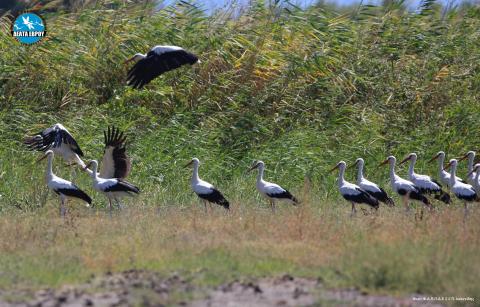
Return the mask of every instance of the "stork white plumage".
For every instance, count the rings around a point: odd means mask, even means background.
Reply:
[[[472,172],[476,172],[474,173],[476,174],[473,181],[473,186],[476,192],[478,197],[480,197],[480,163],[478,163],[473,167]],[[468,175],[470,175],[469,173]]]
[[[474,183],[474,178],[476,177],[476,173],[473,170],[475,156],[475,152],[473,151],[469,151],[462,157],[458,160],[458,162],[468,159],[468,162],[467,167],[468,165],[467,171],[469,175],[467,175],[466,181],[471,185],[475,184]]]
[[[54,154],[60,156],[68,163],[72,163],[77,164],[84,168],[85,164],[80,157],[82,157],[83,153],[77,142],[65,127],[58,123],[46,129],[31,137],[27,137],[24,142],[27,146],[30,149],[44,152],[48,150],[53,150]]]
[[[445,152],[441,151],[439,151],[436,155],[431,158],[428,162],[431,162],[435,160],[438,160],[438,175],[442,184],[443,184],[450,188],[450,173],[444,170]],[[464,182],[461,178],[457,176],[456,179],[459,181]]]
[[[280,200],[284,200],[289,201],[292,205],[297,205],[299,202],[289,191],[283,188],[279,185],[274,183],[268,182],[263,179],[265,164],[263,161],[256,161],[248,171],[250,172],[255,169],[258,169],[258,173],[256,183],[256,187],[260,194],[268,199],[270,203],[272,211],[275,212],[276,206],[275,201]]]
[[[410,153],[406,158],[399,163],[400,165],[410,160],[410,163],[408,173],[410,181],[423,193],[430,194],[435,194],[435,198],[447,204],[451,203],[450,202],[450,195],[443,190],[441,184],[429,176],[425,175],[417,174],[414,169],[417,159],[416,153]]]
[[[193,173],[191,179],[191,185],[192,189],[198,197],[202,200],[204,204],[205,212],[207,212],[207,202],[217,204],[223,207],[227,210],[229,210],[230,204],[225,198],[220,191],[211,184],[203,180],[199,177],[198,171],[200,163],[199,159],[193,157],[192,160],[184,166],[187,167],[193,165]]]
[[[358,158],[352,167],[357,166],[357,185],[379,201],[384,203],[390,206],[395,206],[393,199],[380,187],[376,184],[368,180],[364,176],[363,171],[364,165],[364,161],[362,158]]]
[[[407,211],[409,211],[409,203],[410,199],[420,201],[425,206],[430,209],[432,209],[430,202],[414,184],[414,183],[408,180],[402,178],[395,173],[396,158],[394,156],[390,156],[379,165],[379,166],[389,164],[389,170],[390,182],[393,190],[402,197],[404,205]]]
[[[127,84],[135,88],[139,89],[150,82],[155,78],[166,72],[173,70],[187,64],[192,65],[200,61],[196,55],[187,51],[180,47],[176,46],[166,46],[156,45],[146,54],[137,53],[125,62],[135,61],[136,63],[129,71],[127,77]]]
[[[113,199],[118,205],[121,198],[127,196],[133,196],[140,193],[139,188],[128,182],[120,178],[101,178],[97,172],[98,168],[98,162],[95,160],[91,160],[87,165],[87,167],[92,167],[91,175],[94,189],[104,194],[108,198],[109,202],[109,212],[112,213],[112,203]]]
[[[92,201],[90,197],[83,191],[71,182],[61,178],[57,176],[53,173],[53,166],[54,152],[51,150],[47,150],[44,156],[39,159],[38,158],[38,162],[46,158],[48,158],[46,173],[46,179],[48,188],[53,191],[59,196],[61,200],[60,211],[60,215],[64,218],[66,211],[65,205],[68,198],[75,198],[80,199],[86,202],[90,205]]]
[[[125,179],[129,175],[131,168],[131,162],[126,153],[126,137],[123,132],[113,126],[110,128],[109,126],[107,131],[104,131],[104,153],[102,159],[100,172],[96,176],[107,179],[110,178]],[[82,168],[92,176],[92,171],[86,167]]]
[[[346,167],[346,163],[343,161],[339,161],[335,167],[330,170],[330,173],[337,169],[339,169],[339,175],[337,181],[338,186],[340,193],[347,201],[351,202],[352,208],[351,215],[354,215],[356,212],[355,204],[366,204],[376,209],[377,210],[379,206],[379,201],[359,186],[349,182],[344,179],[344,175]]]
[[[464,221],[466,220],[468,213],[468,202],[472,202],[478,200],[478,197],[476,192],[472,185],[458,181],[456,179],[456,171],[458,163],[457,159],[451,159],[444,169],[450,168],[450,175],[451,173],[450,182],[451,190],[455,195],[458,198],[464,202]],[[473,166],[472,169],[473,171]]]

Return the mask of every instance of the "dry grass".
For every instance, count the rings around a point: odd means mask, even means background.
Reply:
[[[227,215],[220,209],[206,216],[201,209],[156,208],[136,208],[126,209],[111,218],[103,213],[76,207],[65,221],[59,219],[53,205],[40,212],[0,216],[0,272],[0,281],[3,286],[39,287],[81,282],[91,275],[131,268],[144,268],[162,272],[179,271],[183,274],[201,276],[195,280],[209,284],[214,284],[240,277],[289,273],[302,276],[321,277],[331,286],[356,286],[370,291],[394,294],[403,294],[415,292],[443,295],[477,295],[480,289],[474,278],[480,275],[480,215],[474,211],[466,225],[462,225],[462,209],[444,209],[427,216],[421,221],[415,221],[414,214],[406,216],[399,207],[389,211],[384,208],[376,215],[358,216],[352,219],[348,217],[348,207],[344,204],[319,208],[307,204],[300,208],[283,208],[274,215],[260,208],[245,207],[235,204],[233,212]]]

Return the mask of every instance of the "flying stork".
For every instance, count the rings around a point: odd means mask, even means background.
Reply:
[[[449,205],[451,201],[450,199],[450,195],[443,190],[441,184],[427,175],[423,175],[415,173],[414,169],[417,159],[417,153],[410,153],[406,158],[402,160],[399,164],[400,165],[410,160],[410,163],[408,173],[410,181],[423,193],[428,194],[435,194],[435,198]]]
[[[60,215],[64,218],[66,211],[65,205],[68,198],[76,198],[85,201],[89,206],[92,201],[90,197],[83,191],[71,182],[56,176],[53,172],[52,166],[54,157],[54,150],[47,150],[44,155],[44,156],[37,160],[38,163],[48,157],[48,162],[46,171],[46,175],[47,185],[49,189],[54,191],[58,195],[59,195],[61,200],[60,211]]]
[[[100,176],[97,172],[98,168],[98,162],[95,160],[91,160],[87,165],[87,167],[92,167],[91,176],[93,181],[93,185],[94,189],[104,194],[108,198],[109,202],[109,211],[111,215],[112,209],[112,199],[118,204],[120,199],[125,196],[133,196],[140,193],[139,188],[128,182],[120,178],[104,178]]]
[[[192,65],[200,61],[196,55],[183,49],[183,48],[176,46],[166,46],[156,45],[146,54],[137,53],[124,63],[128,63],[134,60],[135,64],[129,71],[127,77],[127,84],[134,88],[139,89],[150,82],[157,77],[164,73],[175,69],[187,64]]]
[[[468,158],[468,169],[467,182],[471,185],[475,184],[474,183],[474,178],[476,177],[476,173],[473,170],[475,156],[475,152],[473,151],[469,151],[462,157],[457,161],[459,162]]]
[[[351,217],[356,213],[355,205],[364,203],[376,209],[377,210],[379,206],[379,202],[376,198],[371,195],[366,191],[357,185],[353,184],[349,182],[344,179],[344,174],[346,167],[346,163],[343,161],[339,161],[335,167],[330,170],[330,173],[337,169],[339,169],[339,174],[337,182],[341,194],[347,201],[351,202],[352,206]]]
[[[458,161],[455,159],[451,159],[444,169],[450,168],[450,175],[451,173],[450,181],[451,191],[455,194],[457,198],[464,201],[464,221],[466,220],[468,213],[468,207],[467,203],[478,200],[478,196],[475,190],[472,185],[461,182],[456,180],[456,175],[455,177]]]
[[[428,162],[431,162],[435,160],[438,160],[438,169],[440,181],[445,185],[450,188],[450,173],[444,170],[445,152],[441,151],[439,151],[436,155],[431,158]],[[460,177],[456,177],[457,180],[465,183]]]
[[[189,163],[185,165],[185,168],[193,165],[193,173],[191,179],[191,186],[196,195],[203,201],[206,213],[207,211],[207,202],[217,204],[223,207],[227,210],[229,210],[230,206],[229,202],[225,198],[220,191],[211,184],[199,178],[198,170],[200,163],[199,159],[193,158]]]
[[[407,211],[409,211],[409,200],[411,199],[419,201],[425,206],[431,210],[432,208],[430,202],[422,193],[412,182],[402,178],[395,174],[395,169],[396,159],[394,156],[390,156],[379,165],[380,166],[388,164],[390,168],[389,172],[392,189],[402,197],[404,205]]]
[[[31,137],[27,137],[24,141],[24,145],[25,143],[29,149],[44,152],[48,150],[52,150],[57,155],[61,156],[67,163],[80,165],[81,167],[85,167],[85,164],[80,157],[82,157],[83,153],[77,142],[65,127],[62,124],[58,123],[46,129]]]
[[[256,187],[260,194],[269,199],[272,211],[274,213],[276,208],[275,203],[276,200],[286,200],[295,205],[299,204],[299,202],[289,191],[274,183],[268,182],[263,179],[265,164],[263,161],[256,161],[248,170],[248,172],[258,168],[258,173],[256,183]]]
[[[384,203],[390,206],[395,206],[393,199],[380,187],[376,184],[366,179],[363,174],[364,162],[363,158],[358,158],[352,167],[357,166],[357,185],[379,201]]]

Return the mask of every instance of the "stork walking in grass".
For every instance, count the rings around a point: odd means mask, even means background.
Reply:
[[[443,190],[441,184],[429,176],[425,175],[417,174],[414,169],[417,159],[416,153],[410,153],[406,158],[402,160],[399,164],[400,165],[410,160],[408,175],[410,180],[422,193],[427,194],[434,194],[435,198],[447,204],[451,203],[450,195]]]
[[[396,158],[394,156],[390,156],[380,164],[380,166],[384,165],[389,164],[389,168],[390,182],[393,190],[402,197],[403,203],[407,212],[410,209],[409,204],[410,200],[415,200],[419,201],[430,210],[432,209],[430,202],[414,184],[410,181],[402,178],[395,173]]]
[[[185,167],[193,166],[193,173],[191,179],[191,185],[192,189],[198,197],[202,200],[204,204],[205,212],[207,212],[207,203],[214,203],[219,205],[223,207],[228,211],[230,207],[229,203],[220,191],[211,184],[203,180],[199,177],[198,171],[200,163],[199,159],[193,158]]]
[[[137,89],[140,89],[157,77],[164,73],[188,64],[192,65],[199,62],[198,57],[194,54],[183,49],[183,48],[176,46],[163,46],[159,45],[154,47],[146,54],[137,53],[125,62],[127,63],[133,61],[136,63],[129,71],[127,77],[127,84]]]
[[[368,193],[379,201],[384,203],[390,206],[394,206],[395,204],[392,198],[388,196],[388,194],[380,187],[376,184],[368,180],[364,176],[363,171],[364,165],[364,161],[362,158],[358,158],[352,167],[357,166],[357,185],[362,189]]]
[[[93,181],[93,185],[94,189],[100,192],[105,195],[108,199],[109,203],[109,212],[111,215],[112,209],[112,201],[115,201],[120,206],[120,198],[127,196],[133,196],[140,193],[139,188],[128,182],[120,178],[103,178],[99,176],[98,169],[98,162],[95,160],[91,160],[87,165],[87,167],[92,167],[91,176]]]
[[[467,166],[468,166],[467,171],[469,175],[468,174],[466,180],[470,185],[474,185],[474,178],[476,177],[476,173],[473,170],[474,163],[475,157],[475,152],[473,151],[469,151],[462,157],[458,160],[458,162],[468,159]]]
[[[55,155],[60,156],[69,164],[77,164],[85,168],[85,164],[80,157],[84,155],[77,142],[65,127],[58,123],[46,129],[31,137],[27,137],[24,142],[29,149],[44,152],[51,149]]]
[[[340,193],[343,197],[345,199],[351,203],[352,207],[351,216],[356,215],[356,204],[366,204],[373,208],[377,210],[379,206],[379,202],[378,199],[369,194],[366,190],[363,189],[359,186],[349,182],[344,179],[344,175],[346,167],[346,163],[343,161],[339,161],[335,167],[330,170],[331,173],[338,168],[339,172],[337,182]]]
[[[258,169],[258,173],[256,183],[256,187],[260,194],[265,197],[269,200],[271,207],[273,213],[276,209],[276,200],[284,200],[289,202],[294,205],[296,205],[300,202],[288,191],[277,184],[265,181],[263,178],[265,167],[265,163],[262,161],[255,161],[248,171],[249,172],[255,169]]]
[[[478,201],[478,196],[473,186],[469,184],[461,182],[456,179],[456,171],[458,163],[457,159],[451,159],[444,169],[446,170],[450,167],[450,176],[451,174],[450,181],[451,190],[455,195],[455,196],[464,202],[464,220],[465,222],[468,215],[468,202]],[[470,172],[471,174],[473,171],[473,166]]]
[[[66,208],[65,206],[68,198],[76,198],[85,201],[89,206],[92,201],[90,197],[83,191],[71,182],[61,178],[57,176],[53,173],[53,166],[54,152],[51,150],[47,150],[44,156],[37,160],[39,162],[47,157],[48,160],[46,172],[46,179],[48,188],[53,191],[59,196],[61,201],[60,208],[60,214],[63,218],[66,213]]]
[[[431,161],[437,160],[438,162],[438,173],[441,183],[445,185],[450,189],[450,173],[444,170],[445,153],[443,151],[439,151],[436,155],[431,158],[428,162],[433,162]],[[465,183],[460,177],[456,177],[456,181],[460,181]]]

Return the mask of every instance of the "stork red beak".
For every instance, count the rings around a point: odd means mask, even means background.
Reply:
[[[92,161],[89,161],[85,166],[84,168],[83,166],[83,169],[84,171],[89,168],[90,168],[90,167],[92,163]]]
[[[48,154],[44,154],[43,156],[36,160],[36,163],[38,163],[46,158],[47,158]]]
[[[334,170],[338,169],[340,164],[337,164],[336,166],[329,170],[329,173],[333,172]]]
[[[193,160],[190,161],[190,162],[185,165],[184,164],[184,168],[186,168],[193,164]]]
[[[463,157],[459,158],[458,157],[458,162],[459,162],[468,158],[468,154],[465,154]]]
[[[411,158],[410,154],[409,156],[408,156],[399,163],[398,165],[400,165],[410,160]]]
[[[359,161],[357,161],[359,160],[355,161],[355,163],[351,165],[347,166],[347,169],[349,169],[353,168],[357,165]]]
[[[379,167],[387,164],[389,161],[387,158],[386,160],[385,160],[378,165]]]
[[[447,164],[443,169],[443,170],[447,170],[449,168],[451,168],[449,167],[453,164],[451,162]]]
[[[438,154],[434,156],[429,160],[426,162],[431,162],[439,158],[440,155]]]
[[[258,166],[258,164],[256,163],[248,169],[247,172],[248,173],[257,168]]]

